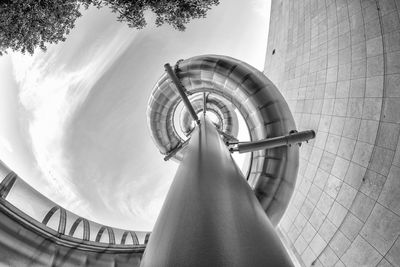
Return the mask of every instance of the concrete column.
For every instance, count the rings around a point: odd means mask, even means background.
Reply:
[[[254,266],[272,266],[276,267],[285,266],[293,266],[271,223],[232,158],[228,150],[211,122],[202,116],[200,125],[196,127],[188,146],[188,150],[177,172],[157,221],[143,257],[141,266]]]

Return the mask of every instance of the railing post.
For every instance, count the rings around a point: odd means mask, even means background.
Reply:
[[[5,199],[11,190],[18,176],[13,172],[11,171],[10,173],[6,175],[6,176],[0,184],[0,198],[1,198]]]

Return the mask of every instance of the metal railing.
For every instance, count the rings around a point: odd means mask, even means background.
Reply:
[[[50,228],[56,231],[59,238],[62,237],[77,239],[78,242],[84,241],[104,243],[103,232],[108,231],[108,242],[106,241],[109,245],[124,246],[142,246],[147,243],[149,234],[148,232],[135,231],[116,228],[99,224],[79,216],[71,212],[56,204],[42,195],[24,181],[15,173],[8,168],[5,164],[0,161],[0,192],[1,204],[12,205],[13,209],[19,213],[24,214],[36,223],[41,223],[44,228]],[[130,238],[132,242],[128,241]]]

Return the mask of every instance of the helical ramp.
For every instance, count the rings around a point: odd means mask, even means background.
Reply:
[[[293,117],[285,100],[275,85],[258,70],[246,63],[230,57],[217,55],[204,55],[178,61],[173,70],[192,105],[195,113],[207,112],[214,114],[214,123],[227,145],[237,143],[237,137],[239,125],[236,110],[243,118],[248,129],[251,142],[271,139],[287,135],[295,131],[296,127]],[[249,170],[244,175],[273,225],[277,224],[282,216],[289,202],[296,182],[299,160],[299,150],[298,145],[285,145],[272,148],[252,151]],[[188,109],[183,104],[182,98],[177,90],[177,86],[170,78],[168,73],[164,73],[154,87],[149,100],[147,114],[149,127],[153,141],[165,159],[173,158],[179,161],[185,156],[185,146],[190,138],[190,133],[196,125]]]

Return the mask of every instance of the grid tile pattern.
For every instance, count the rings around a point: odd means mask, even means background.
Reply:
[[[299,173],[295,191],[290,204],[278,227],[301,264],[305,266],[400,266],[400,145],[399,141],[400,123],[400,0],[273,0],[271,8],[270,32],[264,73],[278,86],[287,101],[294,115],[299,130],[314,129],[317,133],[316,139],[301,147]]]

